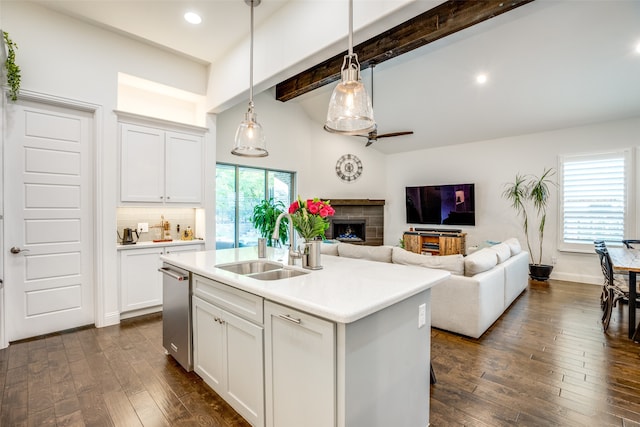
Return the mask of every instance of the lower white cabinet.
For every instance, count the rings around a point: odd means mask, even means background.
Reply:
[[[150,248],[130,249],[120,249],[120,275],[119,279],[120,289],[120,313],[157,307],[157,311],[161,310],[162,300],[162,274],[157,271],[163,265],[160,259],[161,255],[182,251],[197,251],[203,249],[203,245],[199,244],[194,245],[172,246],[155,246]]]
[[[336,422],[336,367],[335,324],[313,316],[266,300],[264,305],[265,319],[265,365],[266,427],[319,427],[334,426]]]
[[[120,292],[121,300],[120,311],[124,312],[141,309],[154,306],[158,306],[162,304],[162,275],[157,270],[163,265],[159,257],[164,254],[162,246],[153,248],[120,250]]]
[[[193,300],[193,323],[194,371],[244,418],[254,426],[264,426],[264,408],[263,327],[194,295]],[[219,297],[224,301],[229,301],[228,294],[224,293],[226,285],[214,282],[215,288],[223,290]],[[212,281],[194,275],[195,288]]]

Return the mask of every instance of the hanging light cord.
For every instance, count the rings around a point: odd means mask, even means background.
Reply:
[[[350,57],[353,56],[353,0],[349,0],[349,26],[348,43],[349,47],[348,54]]]
[[[250,77],[249,100],[249,111],[253,112],[254,103],[253,102],[253,55],[254,33],[253,35],[254,27],[254,1],[252,0],[251,3],[251,18],[250,47]]]

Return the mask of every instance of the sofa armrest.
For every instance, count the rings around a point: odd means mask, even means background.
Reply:
[[[499,265],[490,270],[471,277],[457,276],[453,275],[444,282],[433,287],[431,308],[432,316],[432,326],[471,337],[478,338],[500,317],[504,310],[504,302],[505,276],[504,269]]]

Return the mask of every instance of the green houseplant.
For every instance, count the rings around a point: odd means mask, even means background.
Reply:
[[[272,198],[262,201],[254,207],[250,220],[261,236],[267,239],[267,246],[274,246],[276,242],[273,241],[272,236],[276,223],[277,218],[281,213],[285,211],[285,205],[280,201],[276,201]],[[287,240],[288,230],[286,222],[281,222],[279,228],[280,242],[284,244]]]
[[[556,171],[552,168],[545,168],[541,176],[529,175],[524,175],[517,173],[514,182],[506,183],[503,193],[503,197],[508,200],[513,208],[521,219],[526,241],[530,256],[530,277],[535,280],[547,280],[554,266],[542,264],[544,232],[546,223],[547,211],[551,193],[551,188],[557,185],[552,178]],[[535,227],[538,242],[537,253],[536,257],[531,244],[530,231]],[[529,221],[537,221],[536,226]]]
[[[16,101],[20,87],[20,81],[21,77],[20,72],[20,67],[15,62],[15,51],[17,48],[17,44],[13,42],[6,31],[3,31],[3,39],[7,49],[7,57],[4,64],[4,67],[6,71],[6,78],[9,89],[9,97],[12,101]],[[3,45],[2,47],[3,51],[5,48]]]

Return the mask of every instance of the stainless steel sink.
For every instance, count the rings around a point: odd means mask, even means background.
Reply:
[[[266,271],[261,273],[251,274],[249,277],[260,280],[276,280],[290,278],[302,275],[308,274],[308,272],[298,270],[290,269],[286,269],[281,269]]]
[[[244,275],[266,272],[273,270],[282,269],[283,265],[280,263],[268,261],[253,260],[251,261],[244,261],[226,264],[215,265],[216,267],[233,273]]]

